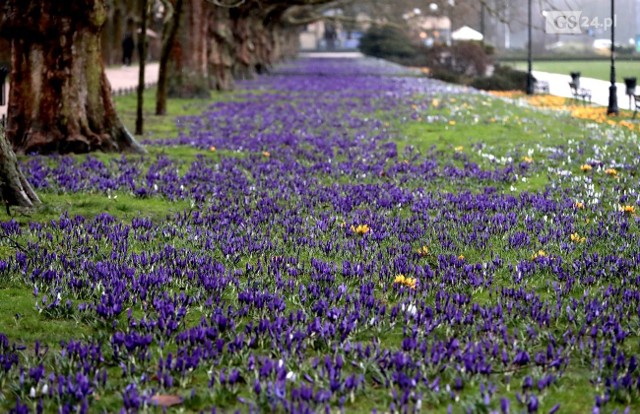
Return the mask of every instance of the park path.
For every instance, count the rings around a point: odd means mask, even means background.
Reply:
[[[537,71],[532,71],[534,77],[539,81],[546,81],[549,85],[549,93],[552,95],[570,98],[572,97],[571,91],[569,85],[571,78],[569,74],[561,74]],[[609,90],[610,82],[597,79],[580,77],[580,86],[591,90],[592,96],[592,104],[603,106],[608,106],[609,98]],[[635,109],[629,107],[629,101],[628,97],[625,93],[625,86],[624,82],[616,82],[618,101],[618,107],[621,109]]]
[[[298,57],[305,58],[339,58],[356,59],[360,59],[366,57],[362,53],[358,52],[333,52],[328,51],[324,52],[302,52],[298,53]]]
[[[549,94],[569,98],[573,97],[569,85],[571,79],[569,74],[562,74],[537,71],[532,71],[534,77],[540,81],[546,81],[549,85]],[[592,78],[581,77],[580,80],[581,87],[592,90],[592,103],[601,106],[608,106],[610,82]],[[320,58],[324,57],[335,58],[361,58],[365,56],[358,52],[304,52],[299,54],[302,57],[316,57]],[[628,97],[625,93],[625,86],[623,82],[616,82],[619,109],[635,109],[630,107]]]
[[[116,91],[127,90],[136,87],[138,83],[138,78],[139,68],[136,64],[131,66],[127,66],[106,68],[106,75],[111,85],[111,90]],[[147,85],[157,83],[159,68],[159,63],[155,62],[150,62],[145,65],[145,82]],[[6,115],[7,107],[5,104],[4,106],[0,106],[0,119]],[[9,92],[9,86],[7,81],[5,98],[8,100]]]

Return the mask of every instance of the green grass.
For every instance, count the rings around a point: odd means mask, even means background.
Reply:
[[[163,219],[168,215],[184,211],[190,205],[188,201],[171,201],[160,198],[141,198],[121,191],[117,191],[108,196],[103,194],[71,193],[63,193],[59,194],[48,192],[41,192],[39,195],[43,205],[27,212],[16,210],[15,220],[23,224],[31,222],[45,222],[59,219],[61,215],[67,212],[88,217],[92,217],[104,212],[108,213],[125,221],[129,221],[133,218],[141,216],[157,219]]]
[[[6,298],[0,301],[0,326],[9,339],[21,343],[34,344],[36,340],[45,345],[56,346],[62,341],[67,341],[72,338],[76,338],[94,333],[93,329],[81,322],[68,319],[43,317],[34,305],[34,297],[32,293],[26,290],[19,284],[15,282],[10,284],[0,283],[0,298]]]
[[[169,214],[180,212],[189,207],[189,201],[173,202],[159,198],[142,198],[120,191],[114,193],[109,196],[102,194],[43,192],[38,193],[43,205],[28,211],[13,208],[13,216],[16,221],[25,225],[32,221],[41,222],[58,219],[64,212],[90,217],[106,212],[127,221],[142,214],[154,218],[164,218]],[[155,116],[155,99],[156,87],[144,90],[144,139],[165,138],[174,138],[179,133],[175,118],[183,116],[199,115],[215,102],[227,101],[237,99],[241,91],[212,93],[211,99],[168,99],[167,104],[167,115]],[[244,155],[219,151],[214,154],[185,146],[171,147],[152,146],[147,148],[149,154],[144,158],[143,167],[147,168],[157,156],[164,155],[181,163],[181,175],[196,158],[198,154],[210,157],[225,156],[240,157]],[[135,129],[137,98],[135,94],[113,97],[120,118],[132,133]],[[106,164],[121,157],[119,154],[97,152],[90,155]],[[85,155],[72,156],[78,160],[83,160]]]
[[[397,143],[400,163],[411,148],[422,156],[435,155],[440,162],[461,166],[473,161],[485,170],[511,163],[503,159],[519,160],[530,153],[533,161],[515,183],[497,183],[499,192],[543,192],[555,177],[551,170],[575,168],[579,162],[564,166],[565,160],[552,157],[556,149],[575,149],[583,142],[585,147],[599,145],[606,134],[620,134],[624,147],[633,149],[635,136],[615,128],[603,127],[596,132],[586,126],[590,123],[563,114],[516,106],[509,102],[485,96],[441,96],[432,108],[416,97],[416,107],[404,118],[381,113],[375,115],[387,122],[389,139]],[[0,328],[12,340],[24,342],[30,350],[37,339],[53,347],[62,340],[86,336],[108,341],[112,329],[76,314],[44,315],[35,306],[32,285],[20,271],[0,279]],[[149,217],[170,229],[177,225],[168,217],[191,208],[189,200],[171,201],[161,197],[139,198],[124,190],[109,195],[96,193],[65,193],[43,189],[40,193],[44,206],[29,212],[17,212],[15,220],[25,228],[29,222],[48,223],[66,213],[90,218],[105,211],[126,223],[139,216]],[[563,401],[561,412],[576,413],[589,412],[593,405],[592,373],[586,364],[575,363],[558,384],[551,387],[541,397],[541,413],[549,410],[555,401]],[[179,410],[193,413],[217,404],[227,409],[242,408],[234,394],[223,387],[208,389],[207,367],[201,366],[180,382],[176,373],[176,384],[167,392],[183,395],[187,400]],[[486,249],[459,242],[457,250],[441,248],[436,241],[435,229],[430,229],[434,240],[427,263],[435,268],[438,254],[463,254],[468,263],[485,263],[493,252],[499,252],[505,261],[516,263],[530,258],[537,245],[524,249],[508,250],[505,235],[492,236]],[[542,375],[542,369],[532,369],[492,374],[485,378],[471,377],[460,398],[474,412],[483,412],[482,403],[476,400],[481,382],[492,381],[497,387],[497,394],[514,394],[525,375]],[[237,99],[233,93],[205,101],[171,100],[167,117],[147,116],[148,138],[176,135],[173,116],[197,114],[217,99]],[[217,246],[203,253],[239,272],[235,278],[243,289],[253,283],[274,290],[274,281],[263,274],[247,275],[246,265],[268,260],[268,254],[244,252],[236,258],[224,257]],[[143,171],[151,165],[157,155],[164,155],[174,161],[181,174],[200,155],[215,158],[240,156],[234,153],[204,151],[179,145],[173,148],[153,147],[140,163]],[[372,250],[363,250],[353,257],[341,252],[326,254],[319,249],[302,249],[293,238],[278,247],[284,256],[298,257],[301,264],[316,258],[338,264],[346,259],[367,264]],[[444,178],[427,182],[417,179],[403,183],[403,187],[413,190],[422,189],[431,195],[484,190],[485,184],[471,180],[453,183]],[[128,248],[134,252],[159,252],[169,244],[172,248],[202,251],[201,242],[187,237],[187,231],[181,229],[174,236],[155,239],[152,245],[132,239]],[[134,377],[124,376],[117,367],[109,367],[110,386],[99,391],[100,399],[90,407],[98,412],[116,412],[121,402],[116,390]],[[346,412],[369,412],[372,408],[388,407],[393,398],[386,388],[383,392],[371,387],[346,403]],[[402,323],[379,331],[365,326],[352,337],[367,344],[377,338],[389,349],[398,350],[405,335]],[[555,277],[547,270],[535,272],[525,286],[547,300],[554,299],[548,282]],[[309,361],[294,368],[300,373],[316,374],[310,362],[314,356],[333,353],[331,348],[318,339],[305,351]],[[438,395],[426,392],[423,408],[426,412],[445,413],[451,401],[446,393]],[[482,333],[468,332],[464,326],[447,326],[443,323],[430,334],[431,339],[468,335],[480,340]],[[118,110],[129,127],[134,122],[135,96],[117,97]],[[380,282],[375,297],[391,307],[407,299],[407,295],[394,292]],[[201,318],[212,318],[212,309],[190,307],[182,328],[198,326]],[[481,305],[491,304],[490,292],[483,288],[454,287]],[[241,326],[273,316],[267,309],[251,309],[236,321]],[[175,343],[162,350],[156,347],[149,363],[139,362],[146,374],[153,375],[161,353],[175,352]],[[513,287],[512,275],[504,268],[495,274],[495,288]],[[567,261],[580,256],[585,250],[607,252],[607,247],[594,243],[563,255]],[[220,302],[235,304],[238,288],[231,284],[215,298]],[[177,278],[170,286],[172,292],[195,296],[185,278]],[[102,239],[91,246],[96,249],[95,260],[108,260],[109,240]],[[602,180],[606,200],[614,200],[619,182]],[[402,245],[398,234],[392,234],[376,248],[381,251]],[[361,280],[337,275],[335,283],[343,283],[354,293],[360,286]],[[365,370],[368,378],[376,377],[375,364],[365,368],[346,365],[345,372],[359,374]],[[456,224],[451,226],[451,237],[457,240],[470,231],[470,225]],[[247,355],[229,355],[223,362],[228,366],[243,366]],[[353,177],[325,177],[319,181],[328,186],[338,183],[349,184]],[[40,242],[43,247],[54,251],[64,240],[64,233],[57,232],[58,239]],[[1,241],[0,258],[16,254],[15,244]],[[297,309],[301,305],[295,293],[285,289],[288,309]],[[525,327],[533,321],[524,317],[511,320],[510,329]],[[258,351],[273,357],[269,338],[263,337]],[[146,305],[132,304],[132,314],[138,318],[146,314]],[[269,228],[272,240],[281,240],[286,230],[279,228]],[[585,235],[591,226],[576,218],[576,231]],[[389,216],[405,219],[410,217],[409,212],[390,209]],[[382,177],[370,176],[354,183],[381,183]],[[95,154],[105,164],[121,155]],[[145,107],[152,108],[153,90],[145,92]],[[306,274],[294,281],[296,286],[309,284],[310,278]],[[578,284],[570,293],[579,299],[585,287]],[[315,240],[325,241],[334,236],[329,232],[322,235],[314,234]],[[550,328],[560,337],[569,325]],[[544,350],[545,340],[538,338],[534,348]],[[23,235],[14,241],[24,244],[33,236]],[[631,352],[637,352],[635,338],[628,341]],[[447,379],[455,371],[452,364],[442,376]],[[127,325],[124,313],[117,319],[121,327]],[[570,191],[576,191],[573,183],[561,183]],[[245,383],[239,395],[251,395]],[[549,243],[556,255],[560,251],[558,244]],[[464,213],[451,206],[452,214],[459,216]],[[435,295],[421,298],[431,305]],[[76,300],[95,293],[83,291]],[[313,215],[325,212],[320,205]],[[250,231],[264,231],[268,224]],[[0,400],[0,410],[9,406]],[[607,407],[625,407],[615,402]],[[41,285],[42,292],[54,288]],[[197,391],[193,398],[188,395],[192,389]],[[365,211],[368,207],[363,205],[355,210]],[[56,364],[50,356],[46,364]],[[463,409],[455,404],[454,412]],[[573,152],[575,159],[583,155]],[[206,212],[207,205],[199,207]]]
[[[570,72],[581,71],[581,76],[608,81],[610,80],[610,60],[568,61],[536,61],[534,57],[533,66],[533,70],[553,73],[566,74],[569,82],[570,78]],[[627,60],[619,57],[616,61],[616,80],[621,83],[625,77],[640,77],[640,63],[636,60]],[[526,71],[527,67],[527,62],[509,62],[503,64],[513,66],[517,69]]]
[[[542,191],[549,182],[547,170],[536,168],[535,160],[540,154],[542,148],[562,147],[570,140],[578,141],[588,139],[590,134],[584,127],[586,121],[570,117],[565,114],[544,111],[534,107],[515,107],[513,103],[499,99],[458,96],[439,99],[437,107],[429,109],[428,116],[437,116],[436,121],[420,114],[419,119],[406,120],[390,119],[389,121],[395,133],[399,154],[408,147],[412,147],[422,154],[436,153],[447,158],[458,151],[461,159],[487,166],[487,159],[495,159],[494,165],[501,159],[510,158],[518,161],[532,152],[534,161],[534,172],[528,175],[526,181],[520,181],[514,184],[516,191]],[[439,189],[456,191],[443,182]],[[415,112],[422,114],[424,110],[418,107]]]
[[[494,148],[497,155],[504,155],[517,150],[523,151],[540,143],[541,134],[546,145],[560,145],[565,142],[568,129],[567,122],[575,128],[576,132],[581,125],[580,121],[567,118],[560,119],[548,116],[536,109],[514,108],[512,103],[496,99],[482,99],[462,97],[446,98],[440,101],[438,107],[429,111],[429,115],[439,115],[444,118],[436,122],[424,120],[402,123],[399,149],[402,150],[409,143],[424,152],[433,146],[440,151],[448,150],[460,146],[468,148],[478,145]],[[451,107],[467,104],[465,109],[452,111]]]
[[[211,92],[211,99],[195,99],[171,98],[167,100],[167,114],[161,116],[155,115],[156,99],[156,86],[145,90],[143,97],[143,114],[144,118],[143,139],[168,138],[176,137],[178,132],[178,128],[176,124],[176,117],[200,114],[210,106],[216,102],[222,102],[236,99],[241,92],[236,91],[224,92]],[[130,132],[135,132],[137,105],[137,93],[124,95],[115,97],[114,100],[118,115]]]

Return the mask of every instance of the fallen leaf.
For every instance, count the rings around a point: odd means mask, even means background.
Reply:
[[[158,394],[160,395],[155,395],[151,398],[151,402],[156,405],[164,407],[168,407],[181,404],[182,402],[182,397],[175,395],[166,395]]]

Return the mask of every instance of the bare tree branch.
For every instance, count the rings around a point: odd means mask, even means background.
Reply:
[[[234,3],[230,3],[222,2],[219,0],[206,0],[206,1],[215,5],[216,6],[226,8],[235,8],[239,7],[244,4],[245,4],[246,0],[238,0]]]

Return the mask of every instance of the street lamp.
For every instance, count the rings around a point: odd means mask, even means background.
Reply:
[[[485,3],[483,2],[481,3],[480,18],[480,30],[483,36],[483,43],[486,36],[485,29]]]
[[[527,61],[528,67],[526,82],[526,94],[530,95],[534,94],[534,85],[535,81],[532,72],[532,0],[528,0],[528,57]]]
[[[609,88],[609,102],[607,110],[607,115],[619,115],[619,110],[617,102],[617,90],[615,82],[616,82],[615,67],[615,7],[614,5],[615,1],[611,0],[611,22],[612,20],[611,29],[611,56],[610,79],[611,84]]]

